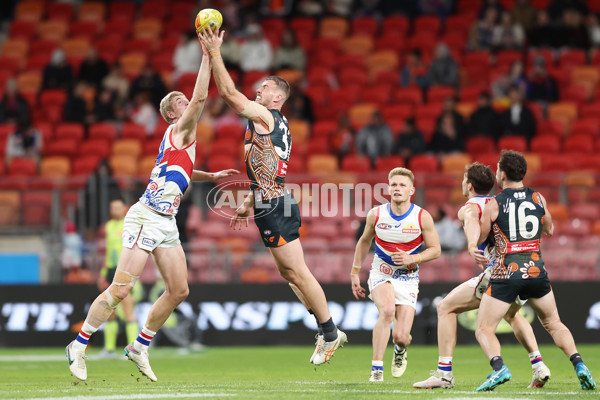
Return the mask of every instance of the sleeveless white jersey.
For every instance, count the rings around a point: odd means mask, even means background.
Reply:
[[[168,126],[159,148],[159,152],[146,189],[139,201],[158,213],[173,215],[177,214],[181,198],[188,187],[190,182],[195,159],[196,145],[196,141],[182,149],[178,149],[173,145],[172,138],[172,131],[175,125]]]
[[[410,254],[415,254],[420,252],[423,242],[421,226],[421,220],[422,208],[412,203],[410,209],[404,214],[399,216],[392,213],[390,203],[377,207],[377,215],[375,223],[375,254],[371,268],[390,275],[396,279],[418,279],[418,264],[404,265],[400,266],[394,264],[391,257],[391,253],[398,252],[398,250],[402,250]]]
[[[495,253],[495,247],[493,242],[489,237],[481,244],[477,247],[484,252],[484,256],[489,260],[488,268],[489,267],[493,266],[496,258]],[[475,196],[467,200],[465,204],[474,204],[478,206],[479,210],[479,218],[481,218],[485,205],[491,200],[492,196]]]

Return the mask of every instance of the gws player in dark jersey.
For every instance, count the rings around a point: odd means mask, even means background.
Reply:
[[[347,342],[346,334],[339,330],[333,322],[329,312],[325,295],[321,287],[308,268],[305,262],[299,238],[300,216],[299,208],[292,195],[285,190],[285,179],[292,143],[287,120],[280,111],[289,94],[289,84],[283,79],[276,76],[267,77],[257,91],[255,100],[251,101],[236,89],[224,65],[220,52],[224,31],[203,30],[200,35],[211,57],[214,78],[220,94],[229,106],[240,115],[248,119],[248,124],[245,136],[245,157],[247,173],[251,183],[251,192],[232,217],[231,225],[234,229],[248,226],[248,216],[254,207],[255,222],[265,245],[271,253],[282,277],[292,284],[292,288],[299,292],[298,296],[315,315],[323,334],[318,336],[317,345],[310,361],[317,365],[329,361],[337,349]]]
[[[468,198],[465,204],[458,212],[458,218],[462,223],[469,245],[469,250],[476,258],[476,262],[483,268],[483,272],[453,289],[437,306],[438,322],[438,348],[439,354],[438,367],[429,378],[423,381],[414,383],[412,387],[429,389],[436,388],[453,388],[455,383],[452,370],[453,366],[452,359],[457,337],[457,316],[464,312],[478,308],[483,294],[489,283],[494,260],[494,246],[492,240],[487,240],[478,247],[476,244],[480,234],[480,220],[485,206],[491,199],[489,193],[494,186],[495,180],[494,174],[488,166],[476,162],[466,166],[462,186],[463,195]],[[543,387],[550,376],[550,371],[543,361],[531,326],[525,318],[517,312],[523,303],[518,299],[511,306],[504,318],[513,327],[515,335],[528,352],[533,371],[533,378],[529,387]],[[474,253],[479,248],[480,252]]]
[[[522,182],[527,170],[526,160],[521,153],[511,150],[503,152],[498,163],[496,177],[497,183],[502,191],[487,203],[482,216],[479,243],[484,243],[491,231],[494,235],[496,258],[489,285],[481,301],[476,332],[476,337],[494,370],[476,391],[491,390],[511,379],[510,371],[503,363],[500,344],[495,334],[496,326],[517,298],[528,299],[543,326],[551,335],[556,344],[571,359],[582,389],[591,390],[596,389],[596,384],[577,351],[572,334],[560,320],[554,296],[541,255],[540,240],[542,233],[551,236],[554,230],[551,215],[546,206],[546,200],[541,194],[528,187],[524,187]]]

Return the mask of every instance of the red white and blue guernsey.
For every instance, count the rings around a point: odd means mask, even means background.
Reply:
[[[375,254],[372,265],[372,269],[391,276],[393,279],[404,280],[418,280],[419,276],[418,272],[419,264],[402,265],[400,266],[394,264],[390,255],[401,250],[411,254],[415,254],[420,252],[423,242],[421,223],[421,217],[423,209],[412,203],[409,209],[404,215],[396,215],[391,212],[391,204],[387,203],[376,208],[377,215],[375,223]]]
[[[159,148],[159,152],[146,189],[139,201],[158,213],[169,215],[176,215],[182,196],[188,187],[190,182],[195,159],[196,145],[196,140],[184,148],[178,149],[173,145],[172,134],[175,125],[173,124],[167,128]]]
[[[488,238],[481,244],[477,247],[484,252],[484,255],[489,261],[488,267],[492,267],[494,264],[496,256],[495,255],[495,247],[493,241]],[[482,214],[486,204],[491,200],[492,196],[483,196],[479,195],[471,198],[467,200],[465,204],[474,204],[478,207],[479,211],[479,218],[481,219]]]

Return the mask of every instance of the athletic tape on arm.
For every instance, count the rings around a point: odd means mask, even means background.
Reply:
[[[244,110],[239,114],[242,116],[250,120],[255,121],[257,117],[263,122],[269,133],[273,131],[274,127],[274,119],[272,113],[265,107],[253,101],[248,101],[245,106]]]

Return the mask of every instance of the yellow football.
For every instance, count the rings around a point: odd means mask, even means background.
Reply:
[[[221,27],[223,20],[222,14],[218,10],[214,9],[207,8],[200,11],[197,15],[195,21],[195,26],[197,31],[199,31],[203,28],[215,30]]]

